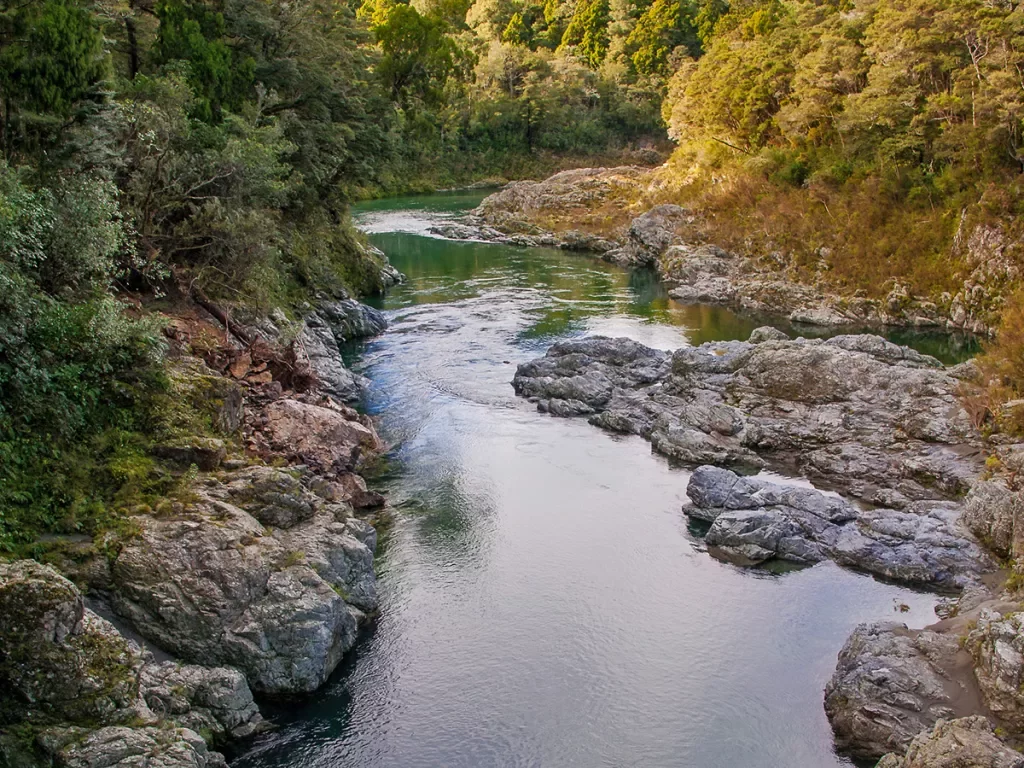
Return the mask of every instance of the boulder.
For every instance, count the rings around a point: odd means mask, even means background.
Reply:
[[[883,622],[859,625],[847,641],[839,655],[837,668],[825,689],[825,710],[834,731],[838,748],[858,758],[878,758],[889,752],[903,752],[920,732],[930,729],[940,720],[971,713],[962,709],[968,699],[963,681],[953,680],[946,670],[954,668],[960,648],[955,635],[926,630],[914,633],[903,624]]]
[[[369,384],[368,380],[361,376],[352,372],[345,364],[333,331],[325,319],[318,314],[314,313],[305,318],[305,323],[299,338],[311,368],[316,375],[321,390],[343,402],[359,402],[364,396]]]
[[[224,485],[233,501],[266,526],[278,528],[290,528],[313,517],[317,510],[318,500],[314,494],[306,490],[295,472],[276,468],[256,465],[231,474],[229,482]]]
[[[756,344],[768,341],[788,341],[790,337],[784,332],[771,326],[761,326],[752,331],[748,340],[752,344]]]
[[[197,732],[184,728],[166,728],[150,727],[136,728],[108,726],[86,734],[76,730],[51,733],[41,740],[45,751],[50,754],[57,768],[228,768],[223,755],[209,750],[203,738]]]
[[[1000,480],[978,481],[971,489],[966,499],[963,516],[964,523],[975,535],[1001,557],[1006,558],[1024,556],[1024,496],[1019,492],[1012,491]]]
[[[365,451],[378,451],[384,447],[373,429],[363,424],[353,410],[343,410],[286,399],[271,402],[265,409],[266,423],[264,430],[274,447],[300,459],[306,464],[325,470],[344,471],[351,470]]]
[[[207,733],[217,742],[248,737],[262,729],[264,723],[244,676],[238,670],[224,667],[210,668],[168,661],[158,664],[149,664],[143,667],[140,679],[141,694],[151,711],[159,717],[196,732]]]
[[[0,721],[12,722],[26,718],[77,723],[98,721],[115,722],[134,718],[138,701],[138,677],[142,661],[140,649],[123,638],[112,625],[85,607],[83,598],[77,587],[50,567],[29,560],[0,564]]]
[[[757,564],[774,558],[807,565],[826,559],[892,579],[939,589],[952,589],[979,582],[982,575],[997,570],[997,566],[958,522],[959,506],[954,503],[914,502],[903,510],[879,509],[861,510],[843,499],[811,489],[771,482],[754,477],[743,477],[723,468],[703,465],[693,472],[686,491],[692,503],[683,509],[688,516],[713,523],[705,538],[710,554],[741,564]]]
[[[255,691],[278,694],[311,692],[320,686],[354,642],[359,624],[377,605],[373,560],[361,522],[339,519],[312,494],[299,494],[296,506],[279,506],[276,489],[291,484],[280,475],[267,472],[257,477],[249,472],[196,487],[194,500],[176,515],[138,517],[139,534],[124,543],[113,567],[112,606],[143,637],[188,662],[237,667]],[[264,515],[269,506],[288,516],[290,527],[268,530],[248,510]],[[262,483],[261,490],[238,492],[248,482]],[[313,515],[305,519],[305,503],[313,506]]]
[[[992,713],[1019,732],[1024,731],[1024,613],[1004,613],[986,608],[981,611],[976,626],[967,636],[966,645],[974,660],[974,673],[985,701]]]
[[[830,340],[784,339],[760,330],[751,342],[711,342],[666,353],[648,349],[631,340],[593,337],[554,344],[544,357],[519,366],[512,384],[517,393],[534,401],[540,410],[559,416],[587,415],[595,425],[648,438],[659,452],[686,462],[759,466],[773,462],[797,469],[853,496],[885,507],[902,508],[914,501],[958,500],[970,489],[982,467],[983,442],[958,398],[959,381],[928,357],[875,336],[844,336]]]
[[[876,768],[1024,768],[1024,755],[1002,743],[995,735],[988,720],[982,716],[972,716],[958,719],[938,721],[932,730],[920,734],[914,738],[903,757],[891,753],[883,757]]]
[[[318,314],[327,324],[339,344],[348,341],[375,336],[385,331],[388,325],[385,315],[380,311],[352,299],[325,302],[319,306]]]
[[[626,234],[625,241],[622,247],[607,253],[604,258],[624,266],[653,266],[661,254],[677,239],[682,228],[694,218],[690,212],[676,205],[665,204],[656,206],[643,214],[633,219]]]

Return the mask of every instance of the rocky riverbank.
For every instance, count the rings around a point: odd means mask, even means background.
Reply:
[[[519,366],[513,381],[515,391],[555,417],[585,416],[597,427],[644,436],[658,452],[696,467],[689,481],[685,514],[706,528],[704,542],[710,555],[745,566],[777,560],[806,565],[826,560],[901,582],[961,596],[941,603],[942,622],[919,632],[893,622],[859,626],[843,649],[826,694],[826,709],[841,749],[860,758],[884,758],[884,766],[1018,765],[1021,757],[992,733],[1015,740],[1024,736],[1024,644],[1022,603],[1013,591],[1003,591],[1001,566],[1022,554],[1021,494],[1016,479],[1024,464],[1024,446],[1005,436],[983,437],[962,404],[961,391],[974,374],[970,364],[949,368],[926,356],[871,335],[835,337],[827,341],[789,338],[773,328],[760,328],[745,342],[715,342],[666,353],[629,340],[592,337],[555,344],[543,358]],[[833,492],[786,485],[749,474],[763,468],[808,476]]]
[[[279,312],[236,320],[216,307],[186,306],[166,318],[171,386],[168,417],[174,436],[156,447],[156,454],[178,477],[175,492],[155,503],[136,507],[124,524],[93,541],[73,537],[39,544],[41,562],[25,559],[0,564],[0,721],[5,725],[0,744],[0,765],[82,768],[213,768],[226,764],[219,749],[268,727],[252,697],[309,694],[325,682],[377,609],[374,520],[381,515],[386,499],[368,489],[359,472],[385,448],[371,420],[345,403],[360,400],[367,382],[346,368],[338,345],[385,330],[384,315],[351,299],[325,301],[294,320]]]
[[[659,197],[660,180],[656,170],[628,167],[568,170],[541,181],[515,181],[488,198],[462,222],[436,227],[434,233],[448,238],[484,240],[524,246],[545,246],[592,252],[623,266],[653,266],[670,288],[671,296],[688,303],[720,304],[747,311],[789,318],[792,322],[828,326],[941,328],[982,334],[991,332],[998,322],[998,308],[1009,287],[1019,276],[998,233],[983,228],[959,232],[954,246],[957,260],[964,264],[964,280],[959,290],[936,297],[913,296],[906,285],[892,283],[883,299],[843,293],[828,281],[827,253],[822,253],[822,266],[814,278],[797,278],[782,253],[746,254],[730,252],[705,239],[699,217],[678,205],[645,203]]]

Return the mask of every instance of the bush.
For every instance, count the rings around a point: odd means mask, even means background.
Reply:
[[[161,347],[153,322],[134,320],[110,294],[110,284],[126,239],[113,194],[106,183],[88,178],[60,179],[49,188],[29,186],[24,173],[0,165],[0,550],[48,530],[81,530],[103,513],[103,503],[120,487],[146,474],[145,456],[139,450],[146,411],[144,404],[161,385]]]

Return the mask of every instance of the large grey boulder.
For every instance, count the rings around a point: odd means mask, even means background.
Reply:
[[[21,560],[9,563],[0,562],[0,722],[11,722],[23,719],[76,722],[116,722],[135,718],[138,701],[138,677],[142,661],[140,649],[123,638],[112,625],[85,607],[82,595],[76,586],[51,568],[31,560]]]
[[[217,742],[248,737],[263,728],[264,722],[244,676],[237,670],[225,667],[210,668],[168,661],[158,664],[147,664],[141,671],[140,688],[143,698],[154,715],[196,732],[208,734]]]
[[[835,734],[837,747],[859,758],[878,758],[889,752],[903,752],[920,732],[930,729],[940,720],[968,714],[970,696],[963,681],[951,677],[947,671],[954,668],[960,647],[955,635],[926,630],[918,632],[911,631],[903,623],[883,622],[858,626],[840,652],[836,670],[825,689],[825,709]]]
[[[958,499],[969,490],[982,466],[982,441],[958,397],[959,382],[931,358],[871,335],[838,337],[829,341],[770,338],[761,330],[752,342],[712,342],[675,351],[671,357],[627,339],[590,338],[555,344],[544,357],[519,366],[512,384],[517,393],[534,401],[540,410],[559,416],[587,415],[592,423],[616,431],[638,434],[650,440],[657,451],[689,463],[762,465],[767,461],[796,467],[809,477],[822,479],[846,493],[884,507],[901,508],[916,500]]]
[[[976,626],[967,636],[966,645],[974,660],[974,673],[985,701],[991,712],[1018,732],[1024,731],[1024,613],[1002,613],[996,610],[986,608],[981,611]]]
[[[350,370],[345,364],[339,345],[352,340],[378,335],[387,329],[387,321],[383,313],[352,299],[323,302],[318,309],[305,317],[299,340],[311,367],[317,377],[321,390],[345,402],[357,402],[362,399],[369,384],[368,380]]]
[[[380,311],[352,299],[321,303],[317,313],[327,324],[339,344],[345,342],[379,335],[387,329],[388,323],[384,314]]]
[[[223,755],[209,750],[203,738],[196,732],[186,728],[138,727],[107,726],[86,734],[77,729],[52,733],[41,739],[44,750],[50,754],[57,768],[228,768]]]
[[[359,624],[377,604],[372,552],[366,546],[365,525],[351,519],[348,505],[320,502],[310,495],[299,496],[300,503],[313,505],[313,516],[303,519],[306,512],[287,520],[291,527],[267,529],[248,510],[263,515],[268,505],[268,493],[238,493],[239,483],[274,488],[274,470],[267,468],[267,478],[253,480],[251,470],[234,479],[230,475],[195,489],[195,500],[177,512],[138,517],[139,535],[125,542],[113,566],[112,604],[117,613],[126,618],[141,636],[187,661],[239,668],[254,691],[277,694],[311,692],[321,685],[354,642]]]
[[[914,738],[903,758],[893,753],[883,756],[876,768],[1024,768],[1024,756],[1000,741],[993,732],[991,725],[984,716],[973,716],[952,720],[939,720],[932,730],[920,734]]]
[[[299,340],[311,368],[316,375],[321,390],[343,402],[358,402],[363,398],[369,385],[369,380],[351,371],[345,364],[333,332],[327,322],[319,315],[315,313],[306,318]]]
[[[754,477],[741,477],[730,470],[704,465],[693,472],[686,491],[692,502],[683,509],[688,516],[713,523],[704,539],[712,554],[737,563],[754,564],[776,558],[806,565],[826,559],[903,582],[950,589],[978,582],[983,574],[996,571],[997,566],[959,522],[959,505],[948,502],[914,502],[903,510],[879,509],[861,510],[843,499],[812,489],[770,482]]]
[[[1010,490],[1001,480],[978,481],[971,489],[966,499],[963,519],[968,528],[998,555],[1005,558],[1024,556],[1024,493]]]
[[[670,204],[663,204],[655,207],[633,219],[624,238],[625,242],[622,247],[604,254],[606,259],[624,266],[654,266],[658,258],[678,237],[683,227],[692,221],[694,215],[679,206]]]

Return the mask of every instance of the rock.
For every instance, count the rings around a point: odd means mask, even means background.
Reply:
[[[989,609],[983,609],[977,621],[977,625],[967,636],[966,646],[972,655],[975,663],[975,675],[987,705],[995,715],[1018,731],[1024,731],[1024,644],[1024,613],[1002,613]]]
[[[655,207],[633,220],[627,232],[624,245],[620,248],[607,253],[604,258],[624,266],[653,266],[663,251],[678,238],[681,228],[694,219],[690,212],[676,205],[663,204]]]
[[[1020,492],[1010,491],[1002,481],[978,481],[971,489],[966,500],[963,515],[963,522],[975,535],[998,555],[1004,558],[1024,556],[1024,501]]]
[[[359,475],[354,473],[342,473],[332,482],[313,489],[327,500],[339,502],[346,502],[356,509],[374,509],[385,505],[386,500],[383,495],[375,491],[368,490],[365,480]]]
[[[367,379],[349,370],[345,365],[334,334],[327,321],[314,312],[305,318],[305,324],[300,335],[300,340],[311,368],[316,375],[321,390],[337,398],[343,402],[358,402],[363,398],[369,383]]]
[[[931,731],[922,733],[915,737],[907,750],[905,757],[890,754],[883,757],[876,768],[1024,768],[1024,756],[1004,744],[996,737],[988,720],[981,715],[951,720],[939,720]]]
[[[223,741],[227,738],[246,738],[260,730],[264,723],[244,676],[237,670],[225,667],[209,668],[167,661],[161,664],[148,664],[143,668],[140,681],[141,693],[151,711],[159,717],[173,721],[177,726],[201,733],[209,733],[215,741]]]
[[[339,301],[325,302],[319,308],[318,313],[330,329],[338,343],[379,335],[385,331],[388,325],[387,320],[382,312],[352,299],[347,299]]]
[[[187,468],[194,464],[201,471],[212,471],[218,468],[226,456],[226,447],[224,441],[216,438],[209,438],[195,437],[179,443],[158,445],[153,448],[154,454],[182,468]]]
[[[364,451],[378,451],[384,446],[374,431],[360,422],[354,412],[348,412],[283,398],[269,404],[265,411],[267,422],[265,431],[274,446],[290,455],[300,457],[303,462],[327,470],[345,471],[353,468]]]
[[[756,344],[768,341],[784,341],[789,340],[789,335],[780,330],[770,326],[762,326],[752,331],[749,339],[749,343]]]
[[[690,477],[687,493],[693,503],[684,510],[688,516],[713,522],[705,538],[710,554],[741,564],[756,564],[775,558],[806,565],[830,558],[838,563],[907,583],[950,589],[978,582],[984,573],[995,571],[997,566],[958,523],[959,507],[934,502],[912,504],[905,510],[876,509],[860,510],[842,499],[812,489],[776,484],[754,477],[741,477],[726,469],[702,465]]]
[[[124,639],[111,624],[85,608],[83,598],[77,587],[50,567],[28,560],[0,564],[0,722],[15,722],[23,718],[57,720],[79,723],[98,721],[112,722],[134,718],[138,697],[138,674],[142,662],[140,650]]]
[[[194,731],[183,728],[170,729],[153,727],[137,728],[111,726],[83,735],[75,731],[52,734],[45,740],[58,768],[226,768],[227,764],[220,753],[209,751],[202,737]]]
[[[177,515],[136,517],[140,534],[124,542],[113,567],[112,606],[146,640],[189,662],[239,668],[255,691],[277,694],[311,692],[321,685],[355,640],[357,628],[367,612],[377,608],[372,552],[365,545],[366,533],[355,523],[340,522],[313,494],[296,494],[301,503],[271,513],[287,515],[291,528],[268,531],[245,507],[260,515],[279,503],[279,488],[293,486],[274,469],[212,479],[194,489],[195,499]],[[259,487],[247,493],[239,488],[252,481]],[[314,508],[313,516],[305,519],[307,503]]]
[[[836,736],[836,746],[858,758],[877,758],[889,752],[903,752],[918,733],[933,727],[938,721],[970,713],[961,711],[969,697],[965,694],[964,683],[950,678],[946,670],[954,667],[960,651],[957,636],[927,630],[912,632],[903,624],[883,622],[859,625],[840,651],[837,668],[825,689],[825,709]]]
[[[795,467],[811,478],[820,478],[849,494],[883,506],[904,507],[912,501],[958,499],[968,491],[982,467],[982,441],[958,397],[959,382],[931,359],[872,335],[829,340],[764,340],[759,333],[755,342],[713,342],[677,350],[670,357],[626,339],[590,338],[555,344],[543,358],[519,366],[512,384],[517,393],[536,402],[539,409],[556,415],[587,415],[592,423],[616,431],[639,434],[650,440],[655,450],[686,462],[761,466],[767,461]]]
[[[317,498],[306,490],[294,473],[270,467],[253,466],[231,475],[231,481],[225,486],[234,501],[264,525],[279,528],[290,528],[313,517],[317,510]]]
[[[201,361],[193,357],[175,358],[169,368],[172,397],[186,402],[191,409],[207,416],[217,432],[228,437],[238,431],[243,417],[243,401],[242,390],[238,383],[226,377],[218,375]]]

